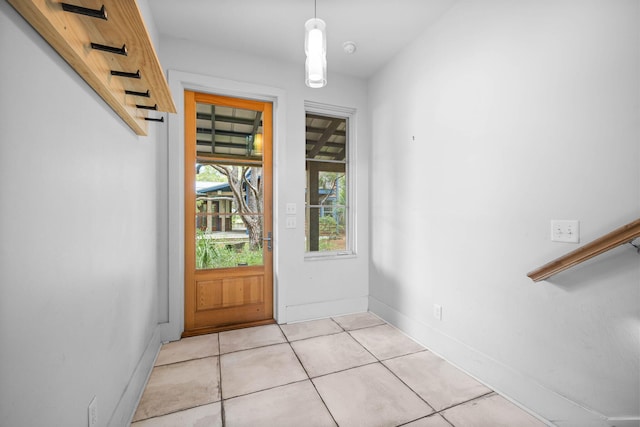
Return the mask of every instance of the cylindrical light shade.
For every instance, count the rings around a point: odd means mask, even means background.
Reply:
[[[308,87],[315,88],[320,88],[326,85],[327,81],[326,43],[325,22],[317,18],[311,18],[305,24],[305,50],[306,58],[305,67],[306,77],[305,82]]]

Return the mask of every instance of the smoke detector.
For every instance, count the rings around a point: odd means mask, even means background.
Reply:
[[[347,41],[343,43],[343,49],[346,54],[352,54],[356,51],[356,47],[357,48],[355,43],[351,41]]]

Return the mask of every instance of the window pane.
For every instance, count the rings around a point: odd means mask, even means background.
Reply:
[[[307,113],[306,118],[306,154],[307,159],[323,160],[340,161],[344,162],[346,158],[347,149],[347,120],[344,118],[328,117],[312,113]]]
[[[325,116],[314,113],[307,113],[306,119],[306,169],[307,175],[305,221],[306,252],[343,252],[349,250],[347,211],[349,204],[347,166],[347,118],[342,118]]]
[[[308,228],[307,233],[307,251],[331,252],[340,251],[344,251],[347,249],[346,232],[346,208],[342,207],[311,207],[308,211],[309,219],[307,223]]]

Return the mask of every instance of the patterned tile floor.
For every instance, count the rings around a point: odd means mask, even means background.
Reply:
[[[435,427],[500,426],[537,427],[545,424],[427,350],[371,313],[358,314],[292,324],[263,326],[183,339],[163,345],[134,417],[132,427],[299,426],[392,426]]]

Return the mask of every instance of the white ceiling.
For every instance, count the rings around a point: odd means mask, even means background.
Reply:
[[[265,56],[284,61],[304,63],[304,22],[314,16],[314,0],[150,0],[148,4],[151,10],[159,33],[253,55]],[[317,17],[323,19],[327,26],[327,61],[330,72],[338,72],[363,78],[370,76],[404,47],[424,31],[452,6],[456,0],[317,0]],[[346,41],[354,41],[358,50],[352,55],[345,54],[341,45]]]

